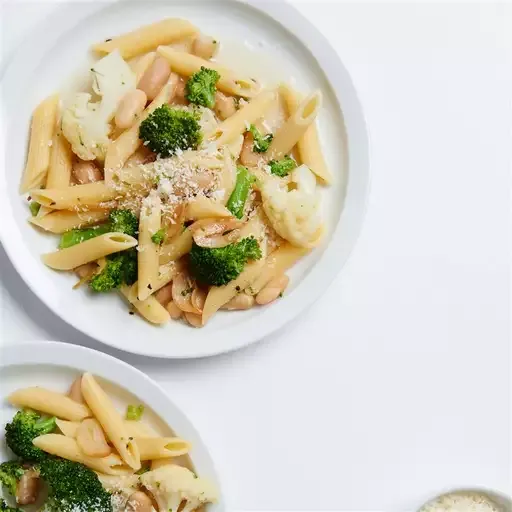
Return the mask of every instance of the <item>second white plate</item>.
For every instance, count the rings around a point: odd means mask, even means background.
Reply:
[[[114,402],[119,411],[126,410],[127,404],[143,404],[145,408],[143,419],[158,435],[167,436],[176,435],[190,442],[192,446],[190,457],[193,467],[199,476],[206,477],[213,482],[219,491],[220,502],[208,506],[207,512],[223,512],[226,508],[220,481],[212,459],[199,434],[185,414],[175,405],[158,385],[143,373],[127,364],[97,351],[63,343],[41,341],[0,348],[0,379],[1,385],[0,428],[3,432],[4,425],[11,420],[16,410],[6,402],[5,397],[17,389],[30,386],[41,386],[52,390],[66,392],[75,378],[81,373],[90,372],[101,380],[102,385]],[[8,460],[9,456],[3,441],[0,445],[0,462]]]

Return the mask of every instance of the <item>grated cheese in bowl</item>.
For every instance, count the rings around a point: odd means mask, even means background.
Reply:
[[[419,512],[511,512],[499,505],[488,496],[484,494],[476,492],[470,492],[461,491],[444,494],[429,502],[420,509]]]

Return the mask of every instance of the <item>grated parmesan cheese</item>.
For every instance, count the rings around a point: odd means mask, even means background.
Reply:
[[[474,492],[457,492],[443,495],[423,506],[419,512],[506,512],[504,508],[499,506],[486,495]]]

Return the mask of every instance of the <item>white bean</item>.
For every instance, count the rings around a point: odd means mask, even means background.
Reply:
[[[68,394],[70,398],[76,402],[81,403],[85,403],[81,390],[81,383],[82,377],[80,374],[73,382],[69,390]],[[84,277],[86,276],[81,276],[79,273],[79,277]]]
[[[167,304],[166,309],[169,313],[173,320],[177,320],[182,317],[183,311],[172,301]]]
[[[289,277],[283,274],[274,278],[257,294],[256,299],[256,303],[260,305],[264,305],[268,304],[276,299],[286,288],[289,282]]]
[[[198,328],[203,327],[201,315],[187,312],[184,313],[184,314],[187,321],[192,327]]]
[[[226,95],[219,91],[217,91],[215,95],[215,104],[214,108],[215,112],[220,119],[224,120],[230,117],[235,114],[237,110],[236,105],[236,101],[234,97]]]
[[[242,165],[246,166],[253,167],[257,166],[259,162],[262,157],[257,153],[253,152],[253,147],[254,143],[253,136],[249,132],[244,135],[244,140],[241,152],[239,157]]]
[[[141,491],[136,491],[130,495],[126,504],[125,508],[125,512],[152,512],[153,508],[151,499],[145,493]]]
[[[160,289],[155,293],[155,297],[160,304],[165,307],[172,299],[172,283],[169,283]]]
[[[176,85],[171,103],[179,105],[183,105],[188,103],[188,101],[185,96],[185,94],[186,82],[180,77]]]
[[[26,470],[17,483],[16,488],[16,502],[21,505],[26,505],[31,504],[35,502],[38,496],[39,490],[39,479],[38,474],[34,469]]]
[[[145,92],[139,89],[137,89],[128,92],[122,99],[118,106],[115,118],[116,127],[123,129],[130,128],[144,109],[147,102],[147,96]]]
[[[152,101],[158,94],[169,78],[171,71],[170,65],[166,59],[162,57],[157,57],[142,77],[138,84],[137,88],[145,92],[148,101]]]
[[[249,309],[254,306],[255,301],[254,297],[245,293],[240,293],[229,301],[229,302],[224,305],[222,309],[233,310],[245,310]]]
[[[84,184],[91,183],[103,180],[103,173],[93,161],[88,161],[78,160],[73,163],[72,173],[75,180],[78,184]]]
[[[192,48],[192,53],[195,55],[207,60],[211,59],[217,52],[219,47],[218,41],[210,36],[200,34],[194,41]]]

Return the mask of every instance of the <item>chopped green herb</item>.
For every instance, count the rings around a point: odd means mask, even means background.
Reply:
[[[160,245],[164,242],[165,236],[165,229],[162,228],[152,235],[151,238],[152,242],[158,245]]]
[[[269,133],[269,134],[263,136],[253,123],[251,124],[249,130],[252,135],[254,140],[253,151],[259,153],[265,153],[268,149],[273,139],[273,134]]]
[[[32,216],[36,216],[38,213],[40,209],[41,205],[40,203],[33,201],[29,203],[29,208],[32,215]]]
[[[127,420],[138,421],[140,420],[144,412],[144,406],[141,404],[137,405],[129,405],[127,406],[126,417]],[[134,438],[129,438],[130,441]]]

